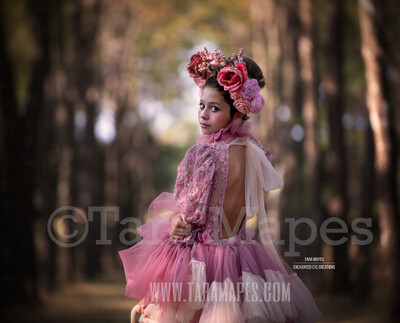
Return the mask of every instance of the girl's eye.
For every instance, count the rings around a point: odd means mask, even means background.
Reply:
[[[200,109],[204,109],[205,107],[206,106],[202,103],[200,103],[199,106]]]
[[[212,109],[213,113],[214,112],[220,111],[218,110],[220,109],[215,106],[213,106]]]

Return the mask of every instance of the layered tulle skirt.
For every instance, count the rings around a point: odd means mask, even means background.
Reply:
[[[154,220],[139,229],[144,239],[132,247],[119,252],[124,268],[127,283],[125,295],[129,297],[138,299],[147,306],[140,322],[301,322],[315,322],[321,315],[308,289],[295,273],[284,273],[271,261],[260,243],[253,240],[242,240],[237,236],[221,240],[216,243],[208,244],[196,241],[192,244],[179,244],[169,237],[169,220],[174,211],[168,215]]]

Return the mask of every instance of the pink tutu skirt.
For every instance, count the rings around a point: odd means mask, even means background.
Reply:
[[[138,299],[147,306],[140,322],[285,322],[315,322],[321,315],[308,289],[295,273],[281,272],[279,268],[268,256],[260,243],[253,240],[243,240],[236,236],[208,244],[197,240],[192,244],[179,244],[169,237],[169,218],[179,211],[170,193],[162,193],[152,204],[149,209],[151,221],[137,229],[144,239],[130,248],[119,252],[124,268],[127,283],[125,296]]]

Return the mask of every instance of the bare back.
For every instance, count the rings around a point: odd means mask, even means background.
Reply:
[[[225,219],[223,219],[222,230],[223,238],[228,238],[237,234],[242,224],[245,214],[245,175],[246,161],[245,146],[241,145],[233,145],[229,147],[229,160],[228,177],[223,208],[225,215]]]

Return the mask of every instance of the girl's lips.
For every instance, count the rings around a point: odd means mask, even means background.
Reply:
[[[201,127],[204,128],[208,127],[210,126],[202,123],[200,123]]]

